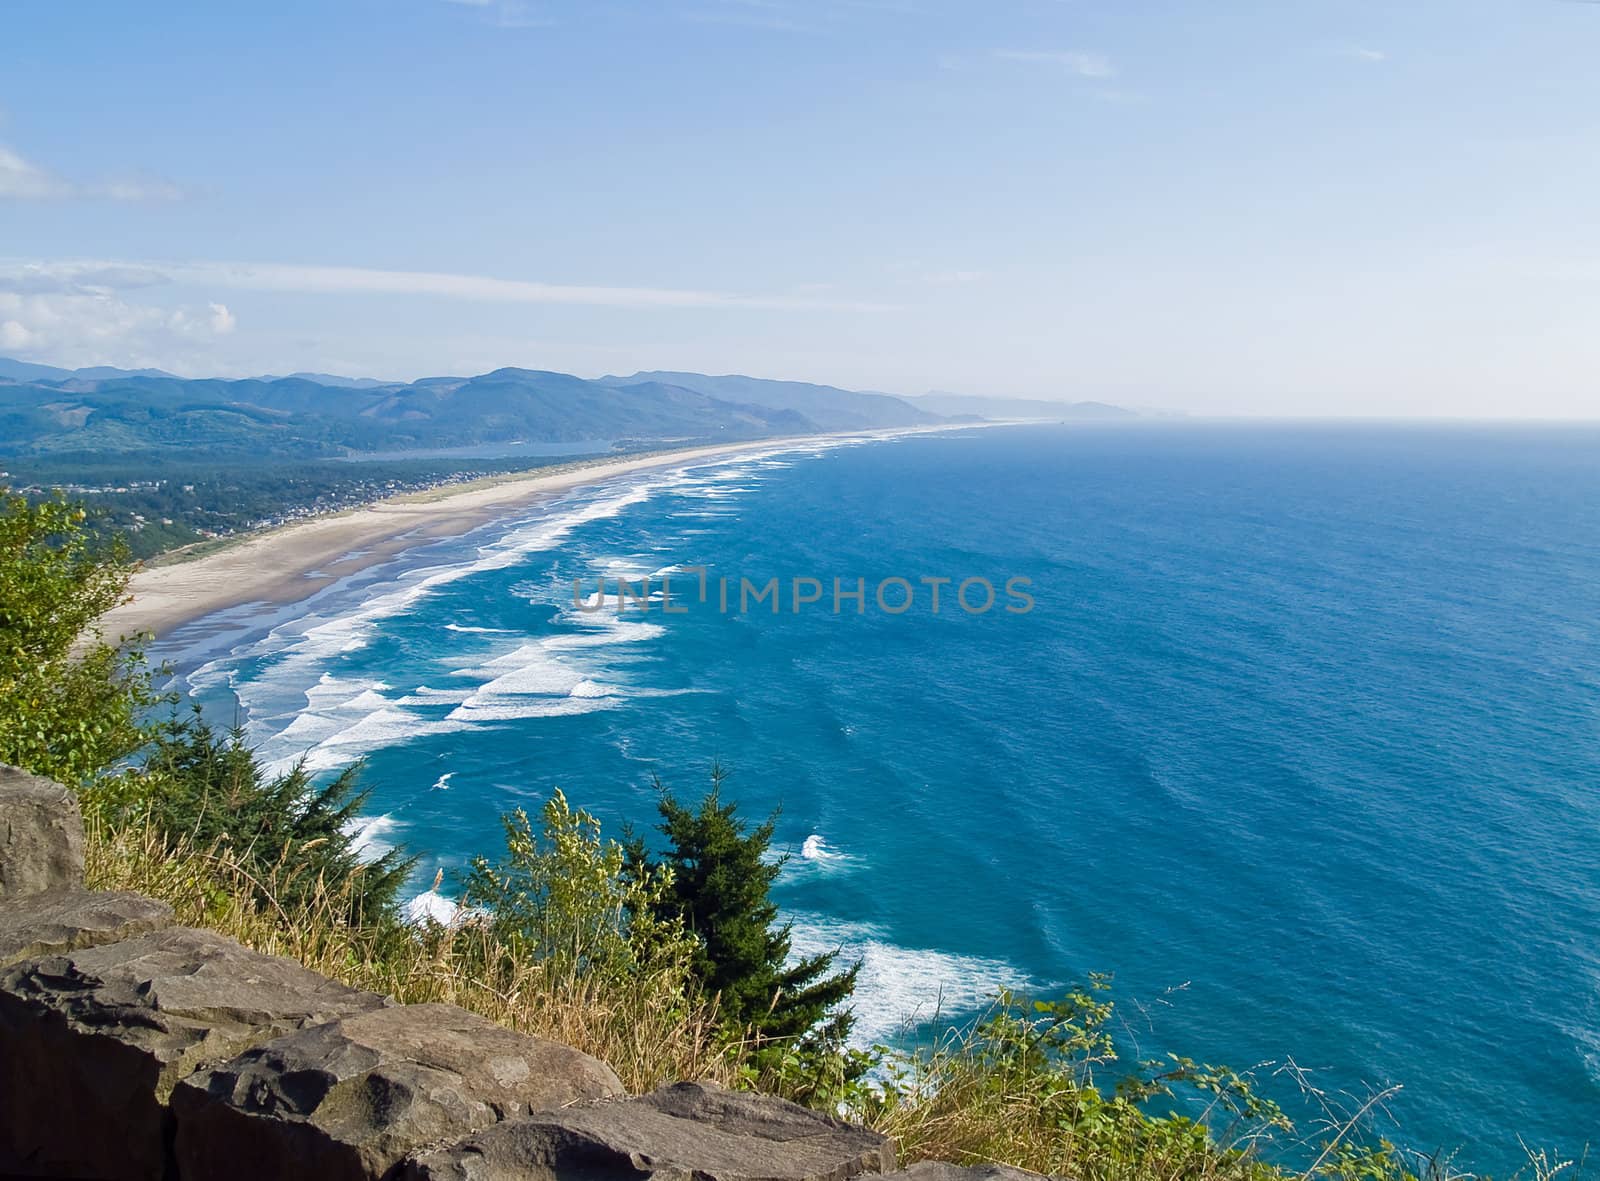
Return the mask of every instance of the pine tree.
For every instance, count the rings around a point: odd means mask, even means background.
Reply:
[[[302,764],[269,778],[238,730],[220,735],[203,721],[197,708],[191,718],[172,721],[159,733],[144,762],[135,806],[170,839],[205,849],[221,844],[229,858],[251,875],[262,902],[290,910],[315,902],[337,908],[342,922],[373,923],[387,919],[416,860],[394,848],[371,860],[363,859],[354,830],[369,793],[356,785],[361,764],[350,766],[325,785],[316,785]]]
[[[721,799],[724,771],[714,766],[711,789],[695,810],[685,806],[657,782],[662,831],[670,845],[661,862],[673,872],[672,886],[662,906],[668,917],[678,916],[697,944],[691,970],[703,989],[720,997],[720,1010],[727,1024],[757,1041],[804,1051],[833,1051],[842,1046],[853,1019],[849,1011],[840,1008],[852,995],[860,964],[834,972],[838,951],[790,960],[791,924],[781,922],[770,892],[785,858],[768,859],[777,814],[751,830],[738,818],[736,806]],[[648,864],[642,840],[634,839],[630,852],[636,864]]]

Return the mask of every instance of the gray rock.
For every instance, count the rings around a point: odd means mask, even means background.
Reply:
[[[132,892],[94,892],[72,888],[8,899],[0,907],[0,968],[17,962],[92,947],[160,930],[172,924],[173,912],[167,904]]]
[[[907,1181],[1049,1181],[1043,1175],[1003,1165],[960,1166],[939,1162],[923,1162],[887,1176],[895,1178],[903,1178]]]
[[[100,1178],[104,1181],[162,1178],[172,1129],[167,1100],[175,1083],[201,1065],[228,1059],[245,1049],[301,1027],[381,1007],[385,998],[344,987],[289,960],[261,955],[212,932],[176,927],[116,943],[22,962],[0,973],[0,1095],[6,1096],[0,1128],[0,1173]]]
[[[76,796],[65,786],[5,764],[0,764],[0,896],[7,899],[57,889],[82,886],[84,878],[84,841],[82,821]]]
[[[709,1084],[680,1082],[640,1098],[543,1113],[494,1125],[454,1146],[415,1157],[398,1174],[407,1181],[626,1181],[645,1177],[661,1181],[835,1181],[894,1168],[891,1142],[882,1136],[782,1100],[730,1091]]]
[[[528,1037],[450,1005],[425,1004],[377,1010],[291,1033],[178,1083],[171,1100],[177,1126],[175,1154],[181,1176],[250,1181],[304,1176],[329,1181],[382,1178],[409,1152],[444,1141],[453,1141],[504,1119],[539,1110],[623,1095],[623,1087],[609,1065],[564,1045]]]

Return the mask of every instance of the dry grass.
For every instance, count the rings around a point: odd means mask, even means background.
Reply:
[[[285,956],[347,984],[393,996],[402,1002],[449,1002],[510,1027],[575,1047],[610,1063],[632,1094],[670,1081],[695,1077],[734,1086],[771,1083],[752,1070],[748,1053],[718,1030],[713,1005],[685,999],[682,977],[667,974],[607,982],[548,972],[515,956],[479,923],[420,931],[396,927],[354,928],[339,920],[340,900],[317,893],[312,903],[294,910],[270,902],[273,883],[257,881],[219,850],[170,849],[151,828],[110,830],[90,819],[86,874],[91,888],[136,890],[170,903],[180,923],[220,931],[263,953]],[[970,1028],[924,1047],[887,1086],[862,1087],[843,1107],[851,1116],[892,1138],[904,1165],[924,1160],[1006,1164],[1079,1181],[1476,1181],[1446,1160],[1407,1157],[1389,1146],[1357,1148],[1358,1120],[1327,1107],[1311,1145],[1283,1125],[1243,1116],[1235,1103],[1220,1101],[1201,1115],[1211,1127],[1149,1117],[1140,1107],[1036,1069],[1012,1069]],[[1522,1181],[1580,1181],[1584,1164],[1529,1150]],[[1311,1167],[1274,1165],[1284,1148]]]
[[[442,1002],[454,1004],[517,1030],[567,1044],[609,1062],[632,1094],[669,1081],[694,1077],[732,1085],[738,1074],[737,1056],[718,1035],[712,1007],[684,999],[679,981],[646,976],[615,983],[575,977],[554,978],[538,965],[518,961],[479,924],[419,931],[392,927],[358,928],[339,922],[337,900],[321,895],[305,907],[259,906],[258,896],[273,897],[272,882],[259,882],[218,850],[169,849],[154,829],[138,828],[110,831],[90,821],[86,872],[91,888],[135,890],[170,903],[180,924],[210,928],[263,953],[285,956],[354,987],[380,992],[407,1003]]]
[[[952,1031],[908,1056],[887,1085],[862,1110],[864,1124],[894,1139],[904,1160],[945,1160],[965,1165],[1006,1164],[1077,1181],[1287,1181],[1295,1175],[1265,1162],[1256,1150],[1274,1130],[1265,1119],[1242,1117],[1231,1104],[1217,1097],[1192,1122],[1151,1117],[1139,1104],[1104,1095],[1084,1078],[1031,1065],[1019,1066],[995,1055],[994,1043],[973,1027]]]

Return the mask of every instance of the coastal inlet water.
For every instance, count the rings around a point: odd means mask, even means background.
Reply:
[[[219,722],[242,716],[265,758],[330,771],[364,755],[375,814],[364,836],[422,853],[419,887],[499,844],[502,812],[538,806],[558,785],[615,831],[653,821],[653,778],[694,797],[717,759],[732,771],[728,790],[752,819],[781,807],[777,840],[792,853],[778,890],[800,948],[840,947],[865,963],[857,1009],[862,1040],[892,1037],[905,1016],[972,1012],[1001,984],[1050,991],[1094,971],[1114,973],[1131,1047],[1245,1066],[1294,1058],[1330,1093],[1403,1083],[1390,1105],[1402,1144],[1462,1150],[1456,1165],[1504,1174],[1523,1163],[1517,1139],[1572,1154],[1600,1136],[1600,432],[1587,428],[1152,425],[986,429],[772,451],[593,487],[340,585],[276,616],[243,612],[186,629],[167,648]],[[576,609],[572,579],[660,577],[673,570],[678,613]],[[782,611],[697,602],[692,566],[711,578],[782,579]],[[988,578],[1001,594],[990,612],[932,611],[923,578]],[[866,581],[865,612],[830,610],[833,578]],[[871,592],[892,577],[912,584],[912,607],[889,615]],[[794,613],[789,590],[793,578],[817,578],[830,593]],[[1027,577],[1033,610],[1008,614],[1001,586]],[[1266,1087],[1292,1104],[1295,1087],[1265,1067]]]

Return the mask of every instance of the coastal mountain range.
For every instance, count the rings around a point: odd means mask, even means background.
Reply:
[[[426,378],[407,383],[309,373],[239,379],[185,379],[159,370],[65,369],[0,358],[0,454],[24,456],[202,451],[207,453],[310,458],[510,443],[636,442],[742,438],[901,427],[1000,417],[1049,419],[1122,417],[1133,413],[1100,403],[1006,402],[944,394],[905,397],[798,382],[662,371],[589,379],[548,371],[506,368],[475,376]]]

